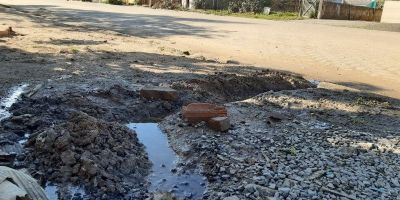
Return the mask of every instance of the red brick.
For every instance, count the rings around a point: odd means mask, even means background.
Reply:
[[[205,103],[193,103],[183,107],[182,112],[182,113],[184,120],[190,123],[197,123],[203,121],[208,122],[211,118],[216,117],[223,117],[227,116],[227,111],[225,107],[223,106],[218,106],[213,104]]]

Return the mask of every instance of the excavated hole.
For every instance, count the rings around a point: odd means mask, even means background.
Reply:
[[[84,188],[86,197],[120,199],[128,197],[133,198],[145,198],[149,191],[170,191],[181,197],[188,195],[199,197],[204,189],[204,183],[201,176],[195,173],[178,176],[172,173],[165,174],[170,180],[163,181],[162,175],[157,175],[153,178],[146,175],[160,173],[173,167],[174,163],[161,167],[160,161],[152,158],[154,148],[156,153],[161,151],[161,147],[170,152],[169,157],[173,157],[174,153],[168,146],[166,136],[155,130],[147,132],[162,142],[165,146],[155,146],[157,140],[148,143],[143,139],[145,135],[140,133],[138,142],[135,132],[122,125],[131,122],[156,122],[162,120],[165,116],[177,112],[181,106],[190,102],[201,102],[224,103],[248,98],[267,91],[290,90],[315,87],[311,83],[300,77],[278,72],[265,71],[244,75],[218,74],[187,80],[176,81],[169,84],[180,93],[180,101],[174,102],[155,100],[148,100],[141,98],[137,89],[120,83],[114,83],[83,89],[73,85],[69,86],[55,84],[45,87],[31,98],[24,97],[9,109],[13,117],[2,120],[0,130],[8,135],[7,141],[16,143],[28,135],[29,139],[25,142],[25,152],[19,155],[13,165],[14,168],[28,168],[35,178],[46,184],[53,183],[62,190],[58,195],[60,199],[71,197],[71,187]],[[132,136],[124,147],[122,138],[114,136],[116,130],[123,137]],[[108,169],[116,163],[105,163],[104,160],[112,160],[113,156],[121,160],[115,161],[119,167]],[[96,168],[93,173],[82,170],[83,165]],[[128,185],[118,184],[126,177],[131,178]],[[135,192],[128,192],[129,188],[141,188]],[[129,166],[137,166],[135,171],[129,171]],[[92,141],[82,144],[88,136]],[[129,160],[125,155],[136,155]],[[53,185],[47,190],[56,190]],[[50,142],[40,144],[41,140]],[[150,160],[145,153],[147,149]],[[178,187],[174,187],[173,181]],[[103,159],[108,156],[112,158]],[[131,177],[127,176],[131,172]]]
[[[201,199],[206,187],[206,183],[205,178],[195,171],[187,171],[182,174],[176,172],[179,158],[169,145],[167,137],[159,128],[157,123],[131,123],[127,126],[136,132],[139,140],[144,145],[150,161],[153,163],[151,172],[147,179],[150,182],[149,191],[154,193],[161,192],[170,192],[175,196],[182,198],[186,198]]]

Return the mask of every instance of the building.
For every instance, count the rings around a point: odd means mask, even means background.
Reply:
[[[400,1],[386,0],[384,4],[383,12],[382,15],[381,22],[388,23],[400,23]]]

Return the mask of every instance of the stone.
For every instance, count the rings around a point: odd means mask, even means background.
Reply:
[[[208,127],[216,131],[220,131],[222,132],[227,131],[230,127],[231,126],[230,121],[228,117],[213,117],[215,118],[211,118],[207,123]]]
[[[247,193],[254,193],[256,192],[261,196],[265,197],[270,196],[274,196],[274,195],[276,192],[276,190],[270,189],[270,188],[255,184],[247,184],[244,189],[244,192]]]
[[[287,196],[289,193],[290,192],[290,188],[284,187],[282,188],[278,188],[278,191],[284,195],[285,196]]]
[[[268,114],[267,119],[267,123],[270,124],[276,123],[282,121],[282,120],[286,120],[287,118],[286,116],[280,113],[274,112],[272,112]]]
[[[335,189],[335,187],[332,183],[328,183],[327,186],[328,188]]]
[[[236,196],[231,196],[223,198],[223,200],[240,200],[240,198],[235,195]]]
[[[176,101],[178,98],[178,92],[175,90],[171,88],[165,87],[152,86],[148,86],[143,88],[140,90],[140,96],[147,99],[159,99],[169,101]]]
[[[320,170],[315,172],[309,177],[308,176],[308,180],[313,180],[318,178],[324,175],[325,175],[326,171],[324,170]]]
[[[330,172],[326,172],[326,177],[329,178],[334,178],[335,177],[334,173]]]
[[[399,182],[397,178],[393,178],[392,177],[391,182],[393,185],[393,186],[397,187],[400,187],[400,186]]]
[[[68,150],[61,153],[60,157],[63,163],[67,165],[74,165],[76,163],[75,154],[75,153],[70,150]]]
[[[212,118],[217,117],[226,117],[227,115],[227,111],[225,107],[223,106],[218,106],[214,104],[206,103],[192,103],[182,108],[182,113],[184,120],[188,122],[189,123],[193,124],[204,121],[207,122]]]

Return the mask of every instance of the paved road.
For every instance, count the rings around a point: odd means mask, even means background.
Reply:
[[[1,4],[11,4],[26,9],[32,9],[45,8],[56,12],[53,22],[61,21],[65,23],[80,23],[114,30],[140,37],[158,40],[166,45],[204,55],[210,57],[236,60],[246,64],[291,71],[304,75],[308,78],[334,82],[351,87],[395,97],[400,98],[400,33],[394,32],[370,30],[329,25],[312,20],[296,21],[287,22],[214,16],[195,13],[164,10],[155,10],[141,7],[115,6],[102,4],[55,0],[0,0]]]

